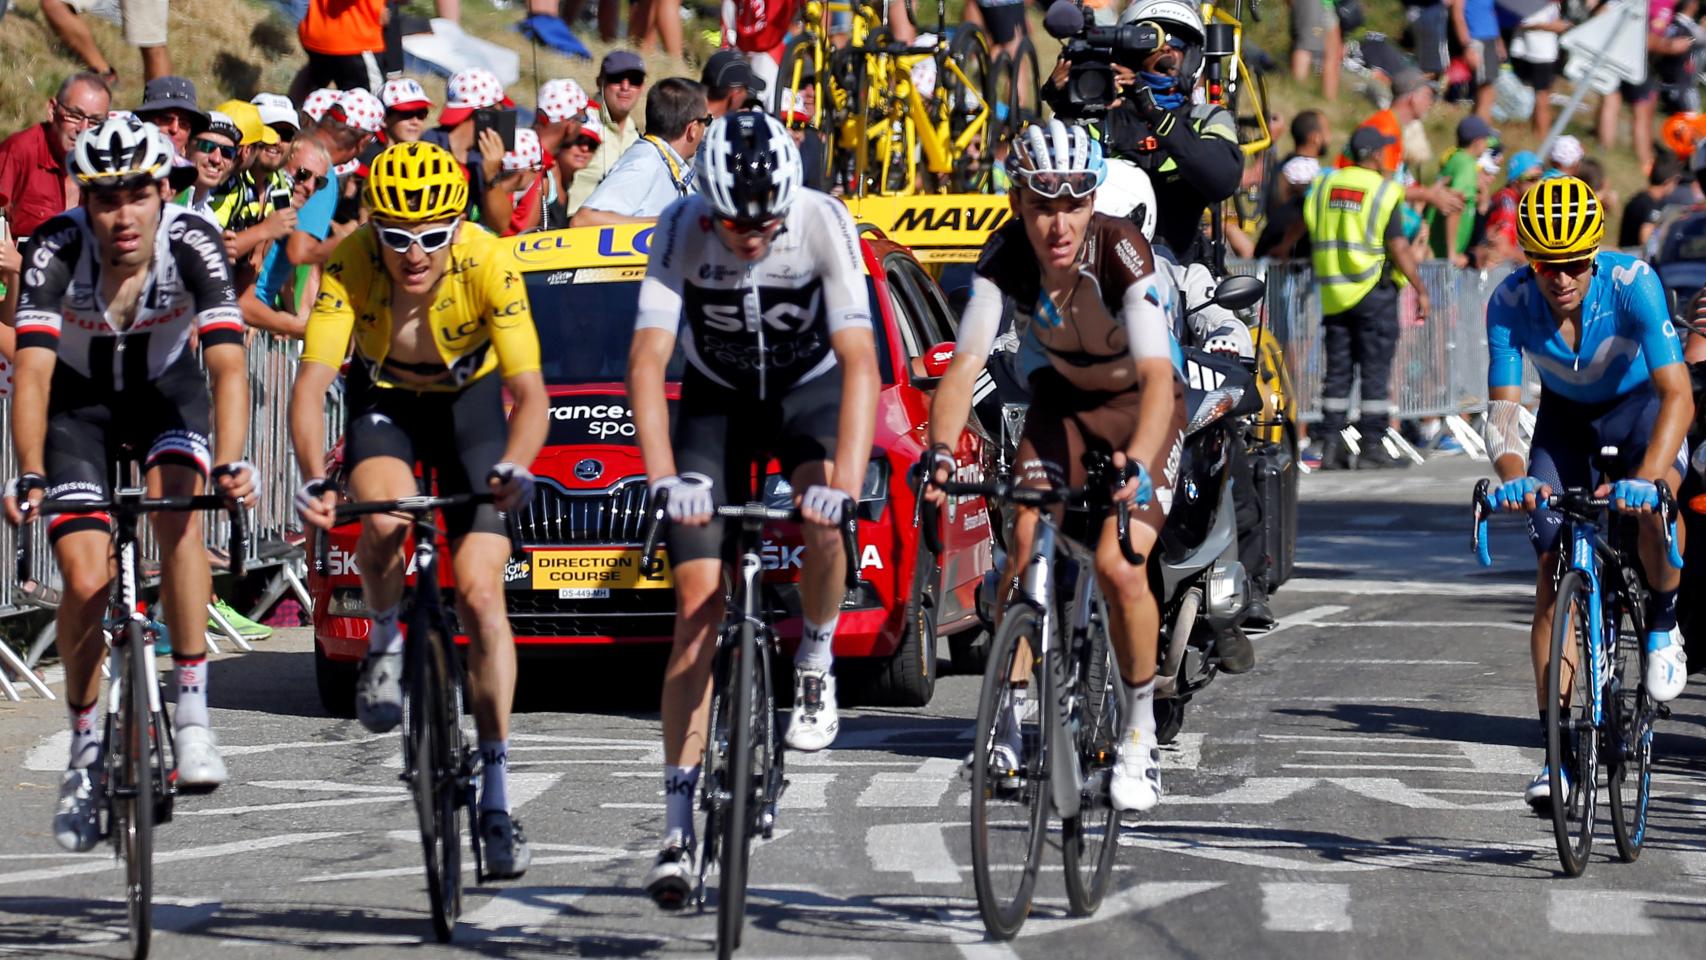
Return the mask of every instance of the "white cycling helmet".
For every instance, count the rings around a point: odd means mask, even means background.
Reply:
[[[126,113],[110,117],[79,135],[74,145],[71,160],[72,171],[79,184],[85,187],[119,186],[142,180],[162,180],[168,178],[176,152],[172,144],[154,124],[142,121],[132,114]]]
[[[1185,40],[1185,47],[1180,75],[1186,88],[1194,87],[1203,69],[1206,29],[1199,5],[1189,0],[1133,0],[1122,12],[1118,22],[1122,25],[1148,21],[1158,22],[1170,39],[1176,37]]]
[[[698,188],[720,216],[755,224],[784,216],[804,186],[804,168],[800,153],[791,135],[778,119],[752,109],[728,113],[711,124],[696,156]]]
[[[1117,157],[1107,159],[1107,177],[1095,196],[1094,211],[1106,215],[1131,219],[1141,230],[1146,240],[1153,240],[1157,217],[1156,207],[1157,201],[1152,183],[1146,172],[1130,161]]]
[[[1091,196],[1108,177],[1108,169],[1101,146],[1083,126],[1068,126],[1057,118],[1027,125],[1012,139],[1011,152],[1006,162],[1007,170],[1013,181],[1045,197],[1055,198],[1067,193],[1079,199]]]

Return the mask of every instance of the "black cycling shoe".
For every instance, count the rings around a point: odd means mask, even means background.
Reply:
[[[1216,641],[1216,652],[1219,657],[1219,671],[1234,675],[1246,673],[1254,668],[1256,659],[1253,646],[1242,630],[1234,628],[1230,633],[1220,636]]]
[[[484,870],[489,879],[503,880],[520,878],[531,863],[531,851],[520,823],[507,812],[500,810],[484,810],[479,813],[479,826]]]
[[[1351,470],[1350,450],[1342,437],[1336,430],[1328,433],[1319,441],[1321,456],[1319,470]]]

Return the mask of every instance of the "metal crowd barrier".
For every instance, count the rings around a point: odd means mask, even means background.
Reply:
[[[250,388],[250,423],[244,457],[255,466],[261,491],[252,503],[249,518],[248,571],[265,575],[268,580],[250,614],[260,615],[289,591],[307,610],[311,605],[303,580],[306,570],[299,523],[294,514],[293,497],[300,480],[289,438],[288,405],[300,351],[300,342],[254,331],[246,350]],[[36,579],[47,588],[31,596],[23,595],[10,568],[0,574],[0,619],[53,605],[46,598],[57,597],[61,580],[46,542],[44,524],[31,524],[27,534],[35,537]],[[0,399],[0,478],[16,477],[18,471],[11,437],[10,396]],[[205,514],[206,544],[220,556],[228,542],[228,521],[220,514]],[[341,392],[335,391],[327,398],[327,436],[341,434],[343,418]],[[0,522],[0,563],[10,563],[15,554],[18,531]],[[145,524],[141,539],[145,570],[155,567],[159,554],[151,531]],[[219,633],[245,650],[248,645],[217,617],[223,628]],[[0,664],[0,695],[15,696],[6,680],[5,664]],[[43,633],[29,658],[31,665],[51,637]]]
[[[1434,260],[1421,263],[1420,274],[1431,304],[1427,317],[1416,317],[1416,293],[1406,287],[1400,295],[1400,334],[1395,353],[1389,399],[1397,419],[1444,418],[1455,422],[1453,433],[1461,433],[1464,420],[1485,412],[1488,357],[1485,324],[1486,304],[1496,286],[1511,272],[1508,266],[1486,271],[1455,268],[1445,261]],[[1267,283],[1265,314],[1268,336],[1276,336],[1284,350],[1302,422],[1319,422],[1321,415],[1321,386],[1325,368],[1322,316],[1317,288],[1308,262],[1263,260],[1229,260],[1228,272],[1262,277]],[[1531,403],[1538,397],[1533,376],[1526,376],[1524,398]],[[1360,386],[1353,386],[1351,422],[1355,423]]]

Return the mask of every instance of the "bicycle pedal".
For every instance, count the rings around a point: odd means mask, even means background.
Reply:
[[[1656,705],[1656,719],[1669,719],[1673,713],[1668,703],[1661,703]]]

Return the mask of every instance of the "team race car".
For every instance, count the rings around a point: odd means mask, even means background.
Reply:
[[[509,616],[521,654],[670,642],[674,604],[670,581],[642,578],[638,562],[646,523],[647,480],[623,386],[640,282],[645,273],[651,224],[579,228],[520,236],[509,242],[514,269],[525,278],[552,400],[548,441],[532,468],[538,478],[535,499],[514,518],[522,554],[505,569]],[[955,662],[974,662],[973,644],[982,644],[975,592],[994,559],[988,506],[976,498],[954,502],[941,519],[943,553],[935,560],[920,546],[915,492],[909,476],[923,449],[930,392],[951,354],[954,324],[946,298],[911,253],[867,226],[862,243],[882,379],[872,457],[860,497],[859,585],[845,596],[834,646],[843,701],[915,706],[929,702],[937,677],[938,639],[946,639]],[[336,715],[352,716],[355,675],[370,630],[353,549],[360,527],[350,523],[331,532],[324,572],[310,571],[318,688],[324,707]],[[772,523],[764,532],[765,585],[773,622],[786,647],[796,643],[801,629],[796,588],[803,547],[797,526]],[[978,477],[989,469],[994,450],[987,433],[974,421],[962,435],[955,455],[961,476]],[[780,507],[793,495],[772,463],[762,497]],[[671,365],[669,395],[674,405],[683,364],[679,350]],[[446,607],[453,610],[446,563]]]

